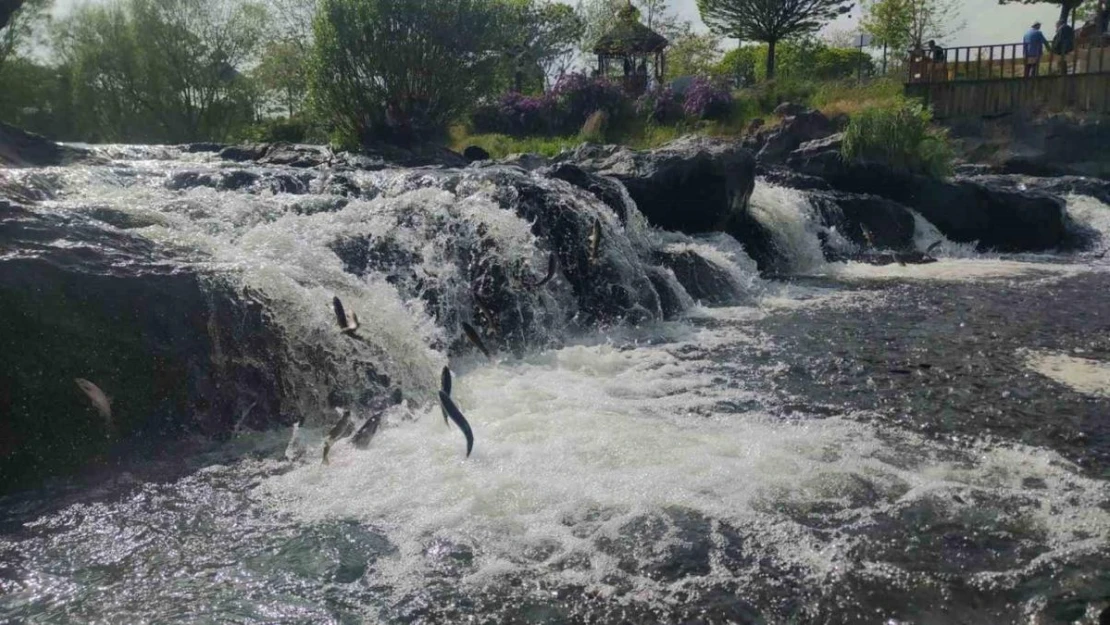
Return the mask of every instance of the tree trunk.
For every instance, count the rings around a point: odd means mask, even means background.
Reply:
[[[768,41],[768,49],[766,65],[766,79],[770,80],[774,79],[775,75],[776,51],[776,47],[777,41],[773,40]]]
[[[25,0],[0,0],[0,29],[4,28],[9,22],[13,14],[21,7]]]

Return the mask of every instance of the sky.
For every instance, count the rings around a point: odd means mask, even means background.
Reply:
[[[1058,16],[1058,6],[1050,4],[1024,5],[1016,4],[1001,6],[995,0],[962,0],[963,7],[962,18],[966,23],[966,28],[954,36],[940,39],[939,43],[946,46],[1012,43],[1020,41],[1022,36],[1032,23],[1038,20],[1044,23],[1049,30]],[[670,0],[671,6],[680,16],[701,25],[695,0]],[[838,20],[834,27],[840,29],[854,29],[860,12],[858,6],[847,16]],[[71,7],[88,0],[56,0],[56,14],[63,14]]]

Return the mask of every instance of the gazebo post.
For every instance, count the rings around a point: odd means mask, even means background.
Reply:
[[[640,23],[637,10],[629,2],[618,11],[616,23],[611,30],[602,36],[595,46],[594,51],[598,56],[598,73],[608,78],[611,72],[610,61],[614,58],[622,61],[622,80],[624,87],[631,95],[638,96],[650,86],[653,76],[657,84],[663,80],[665,64],[665,50],[669,43],[666,38]],[[648,61],[652,61],[653,71],[649,72],[647,68]]]

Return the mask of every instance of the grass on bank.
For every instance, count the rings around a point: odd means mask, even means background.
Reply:
[[[731,114],[723,120],[684,120],[668,125],[651,124],[638,119],[610,123],[600,137],[592,136],[590,140],[625,145],[638,149],[647,149],[661,146],[685,135],[694,134],[716,137],[741,138],[752,121],[759,117],[772,126],[778,121],[773,115],[774,108],[785,102],[802,102],[831,117],[842,114],[853,116],[867,109],[898,107],[902,101],[902,86],[897,80],[879,79],[861,84],[851,81],[817,83],[813,82],[785,81],[764,84],[734,92],[734,104]],[[485,149],[494,158],[501,158],[516,153],[533,153],[550,157],[587,141],[582,133],[564,136],[535,136],[517,137],[501,134],[472,134],[465,125],[457,125],[450,130],[450,147],[458,151],[473,145]]]

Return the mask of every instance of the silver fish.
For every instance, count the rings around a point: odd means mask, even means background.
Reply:
[[[110,430],[113,426],[111,403],[111,399],[95,384],[85,379],[80,378],[76,378],[75,382],[80,389],[89,399],[96,410],[105,419],[106,425]]]
[[[487,358],[492,360],[492,355],[481,339],[475,328],[466,322],[462,322],[461,326],[466,336]]]
[[[350,435],[353,429],[353,425],[350,411],[345,409],[337,408],[336,409],[340,416],[339,421],[332,427],[324,444],[322,461],[325,465],[330,464],[329,459],[330,450],[334,443],[339,439]]]
[[[943,240],[938,240],[929,246],[926,250],[925,254],[930,255],[936,250],[943,244]]]
[[[291,461],[295,460],[304,454],[304,450],[299,441],[299,434],[301,426],[301,422],[298,422],[293,425],[291,436],[284,453],[286,460]]]
[[[467,457],[470,456],[473,448],[474,438],[472,430],[469,424],[451,398],[442,391],[439,391],[439,396],[442,408],[451,418],[462,431],[467,441]]]
[[[589,259],[591,264],[596,264],[599,258],[600,246],[602,239],[602,227],[600,219],[596,218],[589,237]]]
[[[359,449],[366,449],[379,428],[381,423],[383,412],[376,412],[370,417],[364,423],[355,434],[352,440],[352,444]]]
[[[544,278],[534,283],[530,277],[526,277],[522,280],[524,287],[532,289],[539,288],[545,285],[553,279],[557,269],[557,260],[555,254],[549,254],[547,273]]]
[[[861,229],[861,233],[865,241],[868,246],[874,248],[875,246],[874,240],[872,234],[869,229],[865,226],[861,224],[860,229]]]
[[[352,334],[359,329],[359,322],[356,313],[351,313],[349,318],[340,299],[337,296],[333,298],[333,306],[337,321],[341,331],[344,334]]]
[[[441,391],[450,398],[452,387],[452,378],[450,370],[448,367],[444,367],[441,373]],[[446,409],[441,405],[441,411],[445,424],[449,424],[448,415]]]

